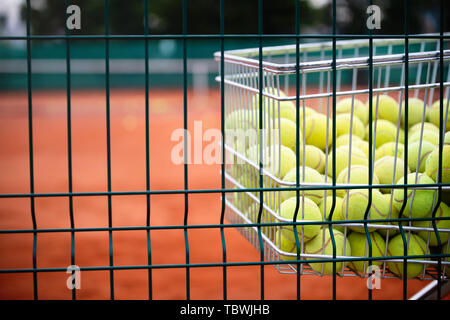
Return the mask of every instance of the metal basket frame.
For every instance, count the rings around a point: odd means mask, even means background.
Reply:
[[[437,68],[441,58],[440,40],[425,38],[410,39],[409,45],[419,45],[418,52],[392,54],[393,46],[401,46],[405,43],[403,39],[373,39],[373,54],[360,56],[358,51],[369,48],[369,42],[364,39],[335,41],[338,57],[333,64],[333,59],[326,59],[325,51],[332,51],[332,42],[322,42],[302,44],[299,48],[295,45],[277,46],[226,51],[223,53],[224,75],[216,78],[218,82],[224,81],[225,107],[225,116],[234,111],[243,111],[244,131],[254,128],[258,128],[259,112],[274,112],[273,122],[279,124],[280,115],[276,113],[282,101],[299,101],[299,110],[305,120],[305,106],[311,99],[320,99],[319,109],[330,118],[332,114],[330,99],[334,97],[347,96],[357,97],[371,93],[375,96],[383,93],[398,92],[398,102],[402,102],[405,92],[405,60],[416,69],[415,84],[408,84],[408,90],[414,90],[414,98],[421,92],[425,92],[423,122],[425,118],[425,105],[431,105],[435,90],[441,86],[437,78]],[[237,228],[256,248],[261,249],[268,260],[282,261],[288,259],[340,259],[351,262],[355,257],[345,255],[344,247],[344,256],[316,255],[305,253],[303,249],[304,241],[303,237],[299,238],[301,248],[298,253],[282,251],[279,246],[280,239],[274,239],[282,224],[295,225],[294,221],[281,217],[279,210],[272,208],[268,202],[281,202],[280,193],[276,191],[278,187],[296,190],[324,190],[324,197],[328,189],[382,188],[377,185],[368,185],[340,184],[327,179],[327,162],[325,166],[325,179],[323,183],[309,183],[301,180],[299,184],[283,181],[280,176],[271,172],[229,143],[225,142],[225,150],[233,158],[242,161],[261,176],[261,186],[273,194],[263,199],[262,209],[256,208],[250,214],[235,206],[231,197],[226,198],[228,220],[233,223],[260,223],[266,227],[259,238],[259,225],[246,228]],[[412,231],[423,231],[434,232],[433,228],[424,228],[411,226],[411,222],[415,220],[410,215],[407,226],[380,224],[386,222],[352,221],[337,224],[344,227],[344,235],[348,233],[347,228],[353,226],[382,228],[387,230],[386,242],[389,242],[389,230],[405,230],[408,243]],[[249,181],[245,181],[244,185],[239,182],[231,163],[227,168],[225,176],[230,188],[236,188],[241,190],[239,201],[246,201],[247,210],[253,203],[261,207],[261,200],[249,186]],[[378,85],[374,88],[357,88],[357,72],[369,68],[377,68],[378,74],[373,73]],[[322,266],[322,272],[316,272],[304,264],[275,264],[276,269],[283,273],[296,273],[299,265],[301,274],[315,274],[324,275]],[[417,257],[408,261],[423,264],[423,271],[418,278],[429,280],[438,277],[434,268],[426,268],[439,262]],[[298,97],[281,94],[281,87],[287,93],[289,89],[289,75],[297,75],[301,77],[302,86]],[[444,48],[442,58],[446,64],[447,71],[446,80],[443,84],[448,107],[450,97],[450,69],[447,64],[450,59],[450,50]],[[268,123],[269,138],[261,142],[259,150],[273,144],[281,145],[280,140],[276,141],[275,129],[271,132],[269,120],[262,120],[264,129]],[[346,70],[352,72],[351,90],[341,89],[341,73]],[[306,92],[308,75],[318,74],[320,79],[315,92]],[[369,277],[369,274],[359,274],[342,265],[342,269],[337,271],[340,276],[352,276]],[[390,73],[394,67],[401,68],[400,82],[394,86],[390,80]],[[333,93],[330,84],[332,71],[337,71],[337,90]],[[383,263],[382,278],[397,278]],[[389,258],[386,245],[385,257],[376,260],[383,261],[401,262],[405,260]],[[298,50],[302,61],[298,64],[289,62]],[[444,278],[446,268],[450,268],[450,262],[440,261]],[[410,185],[414,189],[429,188],[438,190],[439,186],[430,186]],[[344,49],[353,51],[353,57],[341,58]],[[308,61],[308,54],[319,53],[319,60]],[[388,54],[377,54],[377,47],[387,47]],[[330,119],[327,125],[327,146],[332,124]],[[262,93],[262,108],[258,111],[258,96]],[[397,126],[396,157],[397,155],[400,118]],[[331,145],[325,149],[326,160],[332,151]],[[275,149],[275,158],[281,158],[281,148]],[[222,61],[222,52],[217,52],[214,57],[218,61]],[[425,46],[435,46],[434,50],[425,50]],[[261,67],[263,84],[259,84]],[[354,107],[352,102],[351,117],[354,118]],[[429,236],[426,253],[430,253]],[[450,229],[437,229],[441,232],[450,232]],[[302,214],[304,208],[299,208],[298,217]],[[391,218],[391,208],[388,221],[399,221]],[[421,129],[420,142],[423,137],[423,125]],[[305,220],[300,226],[313,222]],[[374,120],[376,124],[378,112],[376,110]],[[304,147],[306,143],[304,139],[299,143]],[[375,142],[370,150],[375,153]],[[426,69],[425,82],[423,78],[423,70]],[[450,242],[446,241],[443,245],[449,247]],[[394,182],[386,187],[396,187]],[[320,109],[325,103],[327,110]],[[379,100],[373,107],[377,110]],[[374,141],[376,141],[376,130],[374,130]],[[450,189],[447,185],[440,189]],[[372,156],[372,169],[375,161]],[[352,121],[349,132],[352,133]],[[350,136],[350,151],[352,143]]]

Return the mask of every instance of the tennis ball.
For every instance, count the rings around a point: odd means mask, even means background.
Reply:
[[[299,108],[299,124],[303,124],[303,119],[309,116],[310,115],[317,113],[317,111],[313,109],[302,104]]]
[[[322,150],[317,147],[313,145],[307,145],[303,146],[301,143],[299,154],[300,159],[300,164],[314,169],[318,171],[319,173],[324,174],[326,158],[325,154]]]
[[[373,150],[369,150],[369,143],[366,141],[364,140],[360,140],[362,141],[356,141],[354,144],[354,146],[358,148],[366,154],[367,158],[369,157],[369,153]]]
[[[393,156],[397,155],[398,159],[403,157],[404,148],[404,144],[402,143],[398,143],[398,144],[394,141],[390,142],[388,142],[382,145],[378,148],[376,149],[375,154],[375,160],[378,160],[385,156]]]
[[[342,170],[349,166],[356,165],[358,164],[368,166],[368,160],[366,154],[355,146],[352,146],[350,155],[350,146],[341,146],[336,149],[336,176],[339,176]],[[332,167],[333,155],[330,151],[328,157],[327,172],[328,176],[332,177],[333,173]]]
[[[433,123],[435,126],[439,127],[440,125],[440,100],[436,100],[428,110],[428,116],[429,122]],[[445,122],[447,117],[447,121],[444,127],[444,131],[449,131],[450,129],[450,107],[448,101],[449,101],[447,97],[445,97],[443,101],[443,122]]]
[[[284,236],[284,234],[278,230],[277,229],[275,236],[275,245],[282,251],[288,253],[297,253],[297,248],[296,244],[295,239],[292,241]],[[296,260],[296,257],[291,256],[284,254],[280,254],[280,258],[285,261]],[[301,239],[298,240],[301,241]]]
[[[261,161],[263,168],[276,177],[280,178],[282,179],[286,174],[290,170],[296,165],[296,156],[294,152],[289,148],[282,145],[274,144],[269,146],[264,149],[263,158]],[[248,149],[248,156],[250,160],[254,163],[258,165],[260,163],[259,154],[259,146],[255,145]]]
[[[336,136],[338,137],[345,134],[350,134],[350,129],[352,130],[351,134],[355,135],[363,139],[365,135],[365,128],[363,123],[357,116],[353,116],[349,113],[336,114]]]
[[[269,113],[270,117],[279,118],[284,118],[296,122],[296,109],[295,105],[292,101],[284,100],[286,101],[275,99],[270,97],[264,96],[263,99],[263,110]],[[276,88],[265,88],[263,91],[264,93],[271,94],[280,98],[286,97],[286,95],[283,91]],[[253,109],[259,110],[259,94],[255,94],[253,98],[252,105]]]
[[[408,137],[408,141],[410,144],[414,142],[419,141],[422,139],[422,141],[426,141],[436,146],[439,144],[439,132],[437,132],[430,130],[424,129],[423,133],[421,138],[421,131],[419,130],[413,133]]]
[[[343,198],[341,215],[342,213],[342,220],[364,220],[365,215],[369,202],[369,191],[366,189],[355,189],[349,191]],[[367,220],[370,224],[370,220],[385,219],[388,217],[389,211],[388,203],[381,192],[376,189],[372,189],[372,199],[367,218]],[[365,232],[364,227],[351,226],[350,229],[357,232],[363,233]],[[369,228],[370,232],[375,231],[376,227]],[[377,224],[385,224],[381,223],[377,222]]]
[[[399,106],[396,100],[388,95],[377,95],[372,97],[372,110],[373,120],[377,119],[378,120],[382,120],[380,119],[386,120],[396,125],[398,123],[399,113]],[[369,101],[366,101],[367,108],[369,108]],[[378,116],[376,113],[378,110]]]
[[[358,142],[363,141],[361,137],[354,135],[356,134],[349,135],[351,134],[344,134],[337,137],[335,143],[336,147],[339,147],[345,145],[349,145],[350,143],[350,137],[352,145],[354,145]]]
[[[422,129],[422,125],[424,131],[432,131],[438,134],[439,134],[439,127],[430,122],[423,122],[419,123],[418,123],[410,127],[408,133],[411,135],[417,132],[418,131],[420,132]]]
[[[399,212],[395,206],[393,204],[393,197],[392,193],[386,193],[382,195],[385,197],[385,198],[388,205],[390,211],[388,215],[389,220],[390,219],[398,219],[399,217]],[[387,233],[388,229],[381,228],[377,230],[378,233],[384,237],[386,237],[388,232]],[[398,229],[389,229],[389,236],[391,237],[395,235],[399,232]],[[398,226],[398,222],[388,222],[387,225],[394,225]]]
[[[398,142],[404,143],[404,131],[400,127],[397,131],[397,126],[387,120],[380,119],[372,123],[372,139],[376,140],[375,143],[376,148],[378,148],[384,144],[388,142],[393,142],[397,141],[397,133],[398,135]],[[366,133],[365,140],[369,141],[369,125],[366,128]]]
[[[418,235],[427,242],[429,237],[429,244],[432,246],[437,246],[438,244],[436,235],[434,231],[419,231]],[[443,202],[441,202],[435,216],[437,218],[450,218],[450,208]],[[450,229],[450,220],[435,220],[436,226],[439,229]],[[433,228],[431,221],[427,221],[414,221],[411,226],[418,227],[429,228]],[[449,238],[449,232],[442,232],[438,231],[441,242],[444,246]],[[428,215],[431,219],[432,214]]]
[[[396,184],[397,181],[404,176],[405,172],[404,171],[404,160],[397,157],[391,156],[385,156],[375,162],[374,167],[374,171],[378,178],[381,185],[382,184],[389,185]],[[384,188],[380,190],[385,193],[390,192],[391,188]],[[395,171],[393,170],[395,165]]]
[[[369,257],[369,243],[366,234],[355,232],[351,232],[347,238],[350,244],[351,250],[351,255],[354,257]],[[382,257],[385,255],[386,245],[385,241],[381,235],[376,232],[369,233],[372,248],[371,257]],[[365,274],[369,264],[368,260],[364,261],[351,261],[348,266],[353,270],[361,274]],[[377,266],[381,266],[383,263],[383,261],[377,260],[372,260],[372,265]]]
[[[407,217],[420,218],[426,217],[431,212],[434,200],[434,190],[430,189],[413,189],[411,188],[407,190],[407,199],[406,206],[403,212],[403,216]],[[406,175],[406,180],[407,184],[432,184],[435,182],[430,177],[423,173],[417,173],[417,181],[416,178],[416,173],[414,172]],[[400,212],[404,199],[404,191],[401,187],[394,190],[394,205]],[[403,177],[398,180],[397,185],[401,185],[405,184],[405,177]]]
[[[328,227],[324,227],[319,234],[310,241],[305,244],[305,253],[310,254],[318,255],[322,255],[333,256],[333,243],[331,239],[330,231]],[[334,239],[335,243],[336,252],[336,256],[351,256],[351,249],[350,245],[348,241],[345,237],[343,233],[335,229],[332,229]],[[319,263],[309,262],[310,267],[314,270],[319,273],[328,275],[333,274],[333,262]],[[336,272],[341,272],[343,265],[343,263],[347,264],[347,262],[336,262]],[[306,259],[312,261],[319,258],[310,257]]]
[[[298,211],[296,221],[322,221],[322,216],[319,207],[311,199],[304,197],[299,197],[298,202]],[[296,212],[297,198],[293,197],[282,202],[280,206],[280,217],[286,222],[292,222]],[[306,224],[304,225],[296,225],[297,233],[299,237],[300,242],[303,236],[303,242],[309,241],[319,233],[321,225],[317,224]],[[280,228],[282,235],[288,240],[295,242],[294,229],[292,225],[282,225]]]
[[[436,147],[433,144],[427,141],[422,141],[421,144],[419,140],[411,144],[408,148],[408,165],[410,170],[414,172],[421,172],[421,173],[425,171],[425,167],[426,161],[428,157]],[[419,152],[419,147],[420,149],[420,155]]]
[[[319,113],[315,113],[306,117],[305,122],[306,124],[303,128],[303,120],[300,124],[300,129],[302,134],[305,138],[306,144],[312,144],[324,151],[332,142],[332,124],[330,119],[326,115]],[[328,139],[327,136],[327,129],[328,131]]]
[[[300,185],[304,183],[315,183],[319,184],[324,182],[322,175],[316,170],[309,167],[304,167],[302,166],[298,168],[299,170],[299,179]],[[306,190],[300,192],[300,196],[303,194],[312,200],[318,205],[324,196],[324,190]],[[296,168],[294,167],[287,173],[283,179],[283,181],[296,183]],[[296,191],[282,191],[281,194],[282,200],[286,200],[292,197],[296,197]],[[303,174],[303,169],[305,170]]]
[[[450,183],[450,132],[446,132],[443,144],[442,163],[442,183]],[[425,166],[425,173],[435,181],[437,181],[437,174],[439,167],[439,147],[436,147],[434,151],[428,156]]]
[[[274,143],[283,145],[290,148],[291,150],[295,151],[296,147],[296,126],[295,122],[284,118],[280,118],[279,121],[275,119],[274,129],[273,131],[269,130],[266,130],[268,142],[270,144]],[[299,131],[299,141],[302,141],[301,133]],[[269,140],[272,139],[272,141]]]
[[[327,221],[329,218],[333,201],[333,196],[327,196],[320,201],[319,208],[323,216]],[[335,206],[334,209],[331,221],[342,221],[342,214],[341,214],[343,198],[338,196],[336,196]],[[333,225],[333,228],[342,232],[344,231],[344,227],[337,224],[338,225]]]
[[[236,208],[242,213],[246,211],[252,201],[246,192],[234,192],[233,195],[234,200],[233,203]],[[236,185],[235,189],[239,189]]]
[[[368,122],[369,115],[368,114],[368,109],[366,105],[360,100],[353,97],[349,97],[347,98],[341,99],[337,102],[336,107],[336,112],[337,114],[346,113],[351,113],[352,109],[352,105],[353,107],[353,112],[361,121],[365,126]]]
[[[350,167],[348,167],[341,171],[339,175],[336,180],[336,183],[341,184],[351,184],[364,185],[368,185],[369,179],[369,170],[367,166],[361,165],[353,165]],[[376,185],[380,184],[377,174],[373,172],[372,180],[372,184]],[[346,189],[337,189],[337,195],[343,197],[346,193]]]
[[[259,124],[259,110],[255,109],[247,108],[248,109],[242,108],[231,111],[226,117],[225,120],[225,129],[230,130],[243,129],[244,131],[248,129],[254,129],[258,128]],[[264,117],[263,121],[265,127],[269,124],[271,119],[268,113],[264,111]]]
[[[406,242],[407,250],[407,256],[416,256],[423,255],[427,254],[427,247],[425,242],[422,238],[415,234],[406,234],[405,236],[407,243]],[[388,256],[405,256],[404,247],[404,242],[401,234],[398,234],[389,241],[388,246]],[[416,277],[421,274],[426,266],[425,264],[417,263],[407,263],[407,278],[412,278]],[[400,277],[403,277],[403,262],[396,262],[388,261],[387,265],[390,271]],[[428,260],[428,258],[419,258],[422,260]],[[416,258],[415,258],[415,260],[420,260]]]
[[[426,114],[427,106],[425,102],[422,99],[413,97],[408,99],[408,128],[418,123],[425,122],[426,118]],[[402,102],[401,118],[401,122],[404,128],[406,123],[405,114],[406,105],[405,107],[405,101]]]

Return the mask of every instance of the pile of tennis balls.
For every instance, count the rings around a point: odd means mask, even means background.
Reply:
[[[241,146],[240,152],[257,165],[260,155],[273,160],[264,168],[272,175],[285,182],[296,183],[298,171],[300,183],[331,183],[334,172],[337,184],[369,184],[369,147],[375,148],[372,185],[419,184],[432,184],[436,182],[440,155],[442,159],[442,183],[450,183],[450,113],[443,116],[445,121],[442,154],[439,154],[440,131],[439,127],[440,101],[436,100],[430,107],[421,98],[411,97],[408,102],[408,121],[406,121],[404,100],[399,106],[397,100],[386,94],[379,94],[372,97],[372,144],[369,143],[369,101],[364,102],[356,96],[341,98],[336,102],[336,137],[332,136],[332,118],[300,103],[298,128],[296,124],[297,117],[295,104],[290,101],[271,101],[265,96],[264,101],[269,111],[265,113],[263,123],[265,129],[279,129],[277,136],[271,140],[268,134],[261,135],[251,142],[247,141]],[[338,223],[332,225],[331,232],[328,224],[321,224],[326,218],[335,221],[385,219],[404,217],[427,218],[436,210],[436,217],[450,217],[450,208],[443,200],[435,210],[435,191],[430,189],[408,189],[406,201],[404,188],[383,188],[371,189],[371,207],[367,211],[369,200],[369,188],[336,189],[336,198],[331,190],[319,189],[301,191],[297,201],[297,191],[264,191],[265,204],[280,216],[283,221],[306,221],[314,223],[295,226],[268,227],[263,229],[282,251],[297,254],[296,238],[300,241],[303,253],[311,255],[333,255],[332,237],[336,246],[336,256],[367,257],[369,252],[367,235],[362,225],[350,225],[345,227]],[[372,257],[404,256],[403,238],[398,229],[385,229],[379,224],[369,229]],[[259,100],[257,94],[251,102],[250,110],[238,109],[229,114],[225,121],[226,129],[259,128]],[[424,255],[436,250],[438,243],[435,232],[421,231],[417,232],[406,232],[408,255]],[[233,166],[233,174],[244,188],[260,188],[259,172],[253,166]],[[241,196],[235,198],[235,205],[255,221],[259,211],[259,205],[249,198],[243,203],[244,193],[235,193]],[[337,273],[346,266],[358,273],[365,273],[369,261],[336,262]],[[333,263],[309,263],[310,267],[321,274],[333,274]],[[424,264],[408,263],[407,277],[418,277],[424,271]],[[393,274],[403,277],[403,263],[388,261],[386,265]],[[448,250],[449,232],[438,232],[444,250]],[[436,220],[436,226],[440,229],[450,229],[450,220]],[[431,221],[417,221],[407,224],[415,227],[431,227]],[[275,218],[264,209],[261,222],[274,222]],[[405,173],[405,130],[408,130],[408,160]],[[299,140],[300,167],[296,169],[296,138],[298,134]],[[262,187],[280,186],[264,176]],[[260,137],[267,138],[265,151],[259,152],[259,141]],[[335,173],[332,164],[332,149],[334,143],[336,150]],[[372,265],[381,266],[384,262],[372,259]],[[296,258],[293,254],[282,256],[287,260]],[[444,98],[444,113],[447,109],[448,98]],[[279,90],[278,95],[282,97],[287,96]]]

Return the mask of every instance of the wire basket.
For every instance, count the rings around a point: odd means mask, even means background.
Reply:
[[[413,200],[403,211],[408,213],[395,217],[394,192],[396,181],[403,176],[393,175],[392,180],[385,183],[375,180],[375,163],[383,157],[381,146],[385,141],[392,147],[389,155],[402,160],[412,142],[405,140],[405,125],[409,136],[414,123],[419,149],[416,155],[408,154],[408,163],[397,167],[411,167],[416,179],[421,175],[423,145],[430,143],[424,123],[429,119],[431,106],[442,97],[444,108],[444,124],[448,121],[450,75],[448,41],[440,49],[440,40],[432,37],[410,38],[407,54],[404,39],[376,39],[370,48],[368,40],[354,40],[336,41],[335,65],[332,42],[322,42],[283,46],[263,47],[261,59],[259,48],[224,51],[224,75],[217,77],[217,82],[223,79],[224,97],[226,168],[225,176],[228,188],[237,190],[226,195],[226,218],[232,223],[250,224],[238,229],[251,244],[264,252],[265,259],[278,262],[273,265],[280,273],[330,274],[326,263],[312,264],[300,263],[296,260],[325,262],[334,256],[326,250],[326,231],[329,225],[339,228],[346,240],[353,233],[368,234],[373,231],[382,237],[386,245],[377,259],[356,260],[345,245],[335,255],[336,267],[337,275],[367,277],[373,273],[359,272],[351,262],[361,261],[365,271],[371,262],[377,262],[381,278],[402,277],[392,270],[395,262],[403,262],[405,257],[396,259],[388,249],[390,241],[396,236],[404,236],[408,244],[419,236],[426,245],[421,255],[408,259],[408,268],[414,265],[421,269],[410,277],[422,279],[437,279],[437,260],[426,256],[439,253],[433,239],[434,231],[433,226],[419,226],[411,213]],[[349,214],[350,192],[364,189],[383,196],[389,209],[383,221],[370,221],[371,214],[378,208],[371,206],[370,212],[358,222],[350,222]],[[433,193],[433,210],[427,215],[429,224],[434,212],[438,212],[438,197],[444,199],[448,185],[437,185],[427,187],[411,186],[413,196],[421,190]],[[296,225],[299,237],[289,245],[281,238],[288,234],[295,238],[293,228],[295,218],[284,215],[280,207],[292,195],[298,211]],[[366,175],[372,177],[356,184],[351,182],[350,171],[344,168],[358,164],[358,149],[365,154]],[[387,112],[396,133],[388,138],[384,137],[382,124],[386,117],[381,107],[381,100],[388,95],[396,106]],[[322,247],[315,251],[307,250],[311,240],[304,228],[321,225],[321,229],[314,237],[322,237]],[[310,134],[313,121],[312,114],[320,114],[323,119],[321,129],[322,139],[316,139]],[[305,205],[312,206],[310,199],[321,212],[321,222],[305,219]],[[438,229],[443,250],[449,251],[450,244],[448,237],[450,228],[445,228],[445,217]],[[342,163],[333,163],[332,158],[339,142],[347,152]],[[441,259],[442,277],[449,277],[450,261]],[[409,117],[405,121],[401,102],[405,99],[406,94],[408,98]],[[444,64],[444,79],[438,78],[441,53]],[[445,127],[438,132],[436,149],[444,139]],[[332,206],[332,218],[340,208],[340,221],[327,217]],[[412,106],[414,101],[422,101],[415,114]],[[296,126],[288,132],[285,118]],[[341,195],[342,203],[332,197],[334,192]],[[347,98],[347,109],[337,103]],[[345,179],[340,184],[338,177],[340,171]],[[369,257],[367,241],[363,254]],[[222,59],[219,51],[215,56],[217,62]],[[333,135],[333,120],[336,120],[336,129]],[[371,142],[367,138],[372,127]],[[444,95],[439,97],[442,84]],[[348,114],[344,117],[338,120],[341,114]],[[394,173],[398,164],[394,161]],[[382,189],[375,184],[386,185]],[[373,100],[369,103],[370,94]]]

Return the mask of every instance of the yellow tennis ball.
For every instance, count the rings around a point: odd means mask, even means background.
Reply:
[[[365,153],[366,157],[369,158],[369,153],[373,150],[370,150],[368,141],[362,140],[354,143],[355,148],[356,147]]]
[[[308,167],[299,166],[299,181],[300,185],[307,183],[315,183],[319,184],[324,182],[322,175],[318,171]],[[312,200],[318,205],[324,196],[324,190],[306,190],[304,191],[300,191],[300,196],[303,194]],[[296,168],[294,167],[287,173],[282,181],[296,183]],[[292,197],[296,197],[296,191],[282,191],[281,196],[284,201]]]
[[[363,122],[359,118],[354,115],[353,116],[349,113],[336,114],[336,136],[338,137],[345,134],[350,134],[355,135],[363,139],[365,135],[365,128]]]
[[[314,169],[323,175],[325,168],[326,157],[325,154],[322,150],[317,147],[313,145],[307,145],[303,146],[301,143],[299,154],[300,159],[300,164]]]
[[[396,100],[388,95],[376,95],[372,97],[372,110],[373,120],[378,119],[376,120],[381,120],[381,119],[389,121],[395,125],[398,123],[399,115],[399,105]],[[366,103],[368,109],[369,107],[369,100]],[[378,114],[376,113],[378,110]]]
[[[430,131],[432,131],[438,134],[439,134],[439,127],[430,122],[420,122],[410,127],[408,132],[410,136],[418,131],[421,131],[423,126],[423,130]]]
[[[309,107],[302,104],[301,104],[299,108],[299,124],[302,125],[303,125],[303,119],[305,119],[310,115],[317,113],[317,111]]]
[[[378,148],[384,144],[388,142],[397,142],[397,134],[398,136],[398,142],[404,143],[404,132],[402,128],[397,129],[396,125],[392,123],[387,120],[380,119],[372,123],[372,138],[375,142],[376,148]],[[366,134],[365,138],[368,142],[369,138],[369,125],[366,128]]]
[[[425,242],[422,238],[415,234],[405,234],[407,252],[406,256],[419,256],[427,254],[427,246]],[[405,246],[402,235],[399,234],[389,240],[388,247],[388,256],[395,257],[401,257],[405,256],[404,248]],[[427,264],[415,263],[407,263],[407,278],[413,278],[419,276],[424,270]],[[404,274],[403,266],[403,262],[396,262],[388,261],[387,265],[390,271],[402,278]],[[430,260],[427,258],[414,258],[414,260]]]
[[[284,236],[283,232],[279,232],[279,230],[277,230],[275,234],[275,244],[282,252],[289,253],[297,253],[297,248],[295,240],[293,241],[289,239]],[[280,258],[285,261],[296,260],[296,257],[284,254],[280,254]],[[298,240],[301,241],[301,238]]]
[[[273,127],[273,130],[266,130],[268,144],[280,144],[290,148],[291,150],[296,151],[296,126],[295,122],[284,118],[280,118],[279,121],[275,118],[274,125],[270,126]],[[302,142],[302,137],[299,131],[299,141]]]
[[[423,231],[418,231],[418,235],[424,239],[427,243],[429,236],[429,244],[432,246],[437,246],[438,244],[436,235],[434,231]],[[435,216],[437,218],[450,218],[450,208],[443,202],[441,202]],[[415,227],[432,228],[433,230],[432,222],[430,221],[414,221],[411,225]],[[439,229],[450,229],[450,220],[435,220],[436,226]],[[449,237],[449,232],[444,232],[438,231],[441,243],[445,246]],[[433,216],[430,213],[429,217]]]
[[[360,100],[355,98],[349,97],[347,98],[341,99],[337,102],[336,107],[336,112],[337,114],[344,113],[351,113],[353,106],[353,112],[361,121],[365,126],[368,122],[369,115],[367,106]]]
[[[430,130],[425,129],[422,134],[422,138],[421,135],[421,131],[419,130],[413,133],[408,137],[408,141],[410,144],[414,142],[419,141],[422,139],[422,141],[426,141],[436,146],[439,144],[439,132],[437,132]]]
[[[319,208],[323,216],[327,220],[328,220],[331,212],[333,200],[333,196],[327,196],[320,201]],[[336,199],[333,213],[331,221],[342,221],[342,214],[341,214],[343,198],[336,195]],[[333,228],[342,232],[344,231],[344,227],[338,224],[334,225],[333,224]]]
[[[324,227],[319,234],[310,241],[305,244],[305,253],[309,254],[330,256],[331,259],[333,255],[333,243],[331,240],[330,232],[328,227]],[[351,248],[349,243],[342,232],[332,228],[336,251],[336,256],[351,256]],[[309,265],[312,269],[319,273],[329,275],[333,274],[333,262],[320,263],[312,261],[324,258],[316,258],[310,257],[306,260],[310,260]],[[338,273],[342,271],[343,263],[347,264],[347,262],[336,262],[336,272]]]
[[[450,132],[446,132],[443,144],[442,163],[442,175],[441,173],[443,183],[450,183]],[[435,181],[437,181],[437,174],[439,167],[439,147],[437,146],[428,157],[425,166],[425,173]]]
[[[332,124],[331,120],[326,115],[319,113],[315,113],[306,117],[305,121],[306,125],[303,128],[303,120],[300,124],[300,129],[302,134],[305,138],[306,144],[312,144],[324,151],[332,142]],[[326,134],[328,129],[328,135]]]
[[[404,148],[404,144],[402,143],[397,143],[394,141],[390,142],[388,142],[382,145],[378,148],[376,149],[375,154],[375,160],[378,160],[385,156],[395,156],[395,155],[399,158],[403,157]]]
[[[419,189],[407,188],[407,195],[406,206],[403,212],[403,216],[408,217],[410,216],[414,218],[422,218],[430,214],[433,206],[434,198],[434,190],[430,189]],[[423,173],[417,173],[417,181],[416,178],[416,173],[414,172],[406,175],[406,180],[407,184],[432,184],[435,182],[430,177]],[[404,188],[396,188],[394,191],[394,204],[400,212],[404,201]],[[405,177],[403,177],[398,180],[397,185],[401,185],[405,184]]]
[[[397,181],[405,175],[404,168],[404,160],[400,158],[392,156],[385,156],[375,162],[374,167],[374,171],[377,176],[381,185],[392,185],[397,183]],[[390,192],[391,188],[384,188],[380,190],[385,193]]]
[[[276,177],[282,179],[286,174],[290,170],[296,165],[296,157],[295,153],[291,149],[287,147],[282,145],[275,144],[267,147],[264,150],[262,159],[260,159],[259,151],[259,147],[258,145],[250,147],[247,151],[249,159],[255,164],[258,165],[262,163],[263,168]]]
[[[408,99],[408,128],[418,123],[425,122],[426,118],[426,114],[427,106],[425,102],[422,99],[413,97]],[[406,101],[402,101],[401,121],[404,128],[406,123],[405,114],[406,109],[405,102]]]
[[[382,193],[376,189],[372,189],[372,199],[370,207],[369,206],[369,191],[366,189],[352,189],[344,196],[342,206],[342,220],[364,220],[365,214],[368,207],[369,207],[369,211],[366,219],[369,224],[371,220],[386,219],[389,213],[389,207]],[[350,226],[350,229],[357,232],[364,233],[365,231],[364,227],[354,226]],[[376,227],[370,227],[369,230],[371,232],[376,230]],[[385,224],[383,223],[377,222],[376,224]]]
[[[322,221],[322,216],[319,207],[313,201],[306,197],[299,197],[298,202],[298,208],[296,221]],[[280,206],[280,215],[284,222],[291,222],[293,221],[297,206],[297,198],[293,197],[282,202]],[[317,224],[296,225],[298,237],[300,242],[302,238],[304,242],[309,241],[318,234],[321,226]],[[289,240],[295,242],[295,238],[293,225],[282,225],[280,228],[282,235]]]
[[[388,202],[389,211],[390,209],[388,216],[389,219],[398,219],[399,217],[399,212],[395,206],[393,204],[393,197],[392,192],[390,193],[384,193],[383,196],[385,197],[387,204]],[[387,233],[388,229],[383,228],[379,228],[377,232],[384,237],[386,237],[388,232]],[[398,229],[389,229],[389,236],[391,237],[398,233]],[[398,222],[388,222],[387,225],[394,225],[398,226]]]
[[[357,164],[368,166],[368,160],[366,154],[355,146],[351,146],[351,155],[350,152],[350,146],[341,146],[336,149],[336,176],[338,176],[346,167],[354,165],[359,165]],[[333,154],[330,152],[328,156],[327,171],[328,176],[332,177],[333,173],[332,163],[333,159]]]
[[[429,122],[433,123],[435,126],[439,127],[440,125],[440,100],[436,100],[428,110],[428,116]],[[450,129],[450,106],[448,102],[449,101],[447,97],[444,97],[443,102],[443,122],[447,121],[444,127],[444,131],[449,131]]]
[[[408,148],[408,165],[410,170],[414,172],[421,172],[421,173],[425,171],[425,167],[426,161],[429,156],[435,148],[433,144],[427,141],[422,141],[421,144],[419,140],[410,144]],[[420,149],[420,155],[419,152],[419,147]]]
[[[369,242],[365,233],[351,232],[347,238],[350,244],[351,250],[351,255],[354,257],[369,257]],[[372,248],[371,257],[384,257],[386,248],[386,243],[382,236],[376,232],[373,232],[368,235],[370,236],[371,248]],[[353,270],[361,274],[366,274],[367,269],[369,266],[369,259],[364,261],[351,261],[348,266]],[[383,261],[377,260],[372,260],[372,266],[379,266],[383,265]]]
[[[345,145],[349,145],[350,143],[350,138],[351,140],[352,145],[354,145],[358,142],[363,141],[361,137],[354,135],[356,134],[349,135],[351,134],[344,134],[337,137],[335,143],[336,147],[339,147]]]
[[[270,117],[279,118],[285,118],[295,122],[296,120],[296,110],[295,105],[292,101],[286,100],[280,100],[265,96],[263,98],[263,110],[269,113]],[[282,98],[286,97],[286,95],[283,91],[276,88],[266,88],[262,91],[267,94],[271,94],[277,97]],[[255,94],[253,98],[252,104],[252,108],[258,110],[259,106],[259,94]]]
[[[368,185],[369,181],[369,170],[367,166],[361,165],[353,165],[350,167],[348,167],[341,171],[339,175],[336,180],[336,183],[341,184],[351,184],[364,185]],[[379,180],[375,172],[373,172],[372,179],[372,185],[376,185],[380,184]],[[336,194],[341,197],[345,196],[347,189],[337,189]]]

